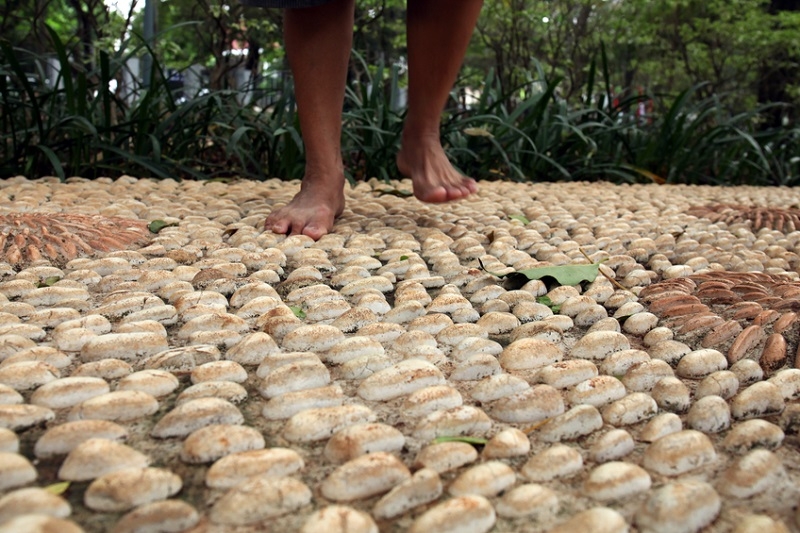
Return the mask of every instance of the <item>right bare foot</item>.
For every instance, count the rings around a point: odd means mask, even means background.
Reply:
[[[265,230],[279,234],[298,235],[302,234],[317,240],[332,230],[336,218],[342,213],[345,204],[344,193],[344,176],[340,176],[324,179],[304,178],[300,190],[287,205],[278,209],[270,214],[265,221]]]

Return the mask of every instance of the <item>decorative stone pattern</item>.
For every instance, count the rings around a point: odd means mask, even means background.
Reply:
[[[87,245],[36,258],[33,249],[47,224],[18,229],[2,243],[0,259],[0,450],[3,460],[0,531],[248,531],[266,527],[278,531],[612,532],[791,531],[798,527],[800,414],[797,319],[800,308],[800,229],[785,214],[800,204],[792,189],[629,186],[485,182],[476,196],[444,206],[379,194],[385,184],[368,180],[346,190],[347,206],[330,234],[315,242],[305,235],[284,236],[262,231],[264,217],[296,192],[298,183],[107,179],[29,180],[18,177],[0,182],[0,225],[16,216],[64,225],[67,220],[132,220],[131,239],[107,251],[84,230],[69,226]],[[549,280],[501,279],[493,274],[546,266],[587,264],[587,256],[607,277],[561,287]],[[760,206],[761,222],[733,217],[710,221],[691,209],[711,203]],[[157,234],[137,231],[156,218],[171,223]],[[122,231],[104,229],[106,237],[121,238]]]

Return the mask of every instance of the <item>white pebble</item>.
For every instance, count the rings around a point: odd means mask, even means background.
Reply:
[[[379,452],[399,452],[405,444],[405,438],[400,431],[389,425],[378,423],[365,423],[348,426],[334,433],[325,446],[323,453],[326,459],[334,463],[342,463],[368,453]]]
[[[615,401],[603,409],[602,415],[605,422],[614,426],[623,426],[635,424],[652,417],[658,412],[658,407],[654,399],[645,393],[638,392],[634,392],[623,398]]]
[[[650,494],[647,500],[638,510],[635,518],[636,524],[642,533],[696,533],[712,523],[720,512],[721,506],[721,499],[712,486],[701,481],[687,480],[667,484],[657,489]]]
[[[311,500],[312,494],[310,489],[302,482],[289,477],[267,477],[255,476],[232,488],[221,498],[215,502],[208,514],[211,522],[222,525],[237,526],[259,523],[269,519],[290,513],[308,504]]]
[[[628,533],[629,528],[623,516],[618,512],[612,509],[605,507],[595,507],[578,513],[571,518],[552,529],[547,533],[573,533],[578,531],[596,533]]]
[[[366,513],[347,506],[337,505],[329,505],[312,513],[306,520],[300,530],[300,533],[317,533],[321,532],[332,533],[378,533],[378,527],[370,516]]]
[[[191,464],[209,463],[230,454],[262,449],[265,445],[264,437],[257,429],[245,426],[226,424],[214,424],[197,429],[189,434],[183,443],[180,457],[182,461]]]
[[[192,400],[182,403],[174,408],[160,419],[152,429],[150,435],[157,438],[185,437],[194,431],[210,424],[242,424],[245,420],[240,411],[231,403],[220,398],[209,397]]]
[[[565,440],[571,440],[588,435],[595,431],[603,427],[603,420],[597,408],[592,405],[577,405],[565,413],[550,419],[544,426],[540,428],[536,434],[538,438],[546,442],[557,442]]]
[[[388,491],[397,485],[411,478],[411,474],[406,466],[392,454],[381,452],[377,452],[360,456],[338,467],[321,483],[321,493],[325,498],[335,501],[349,501],[371,497]]]
[[[400,515],[414,508],[434,501],[441,496],[443,489],[441,480],[438,473],[434,470],[429,468],[422,468],[413,474],[411,478],[394,487],[375,504],[373,511],[375,517],[381,519],[389,519]]]
[[[180,477],[168,470],[153,468],[128,468],[110,473],[95,479],[86,490],[84,497],[84,504],[90,509],[101,512],[120,512],[151,502],[165,499],[177,493],[182,488],[182,482]]]
[[[768,382],[760,382],[752,385],[743,390],[732,399],[730,404],[732,416],[737,420],[759,417],[780,413],[785,408],[785,403],[783,395],[780,389],[772,383]]]
[[[409,529],[407,533],[428,533],[434,531],[438,533],[486,533],[494,526],[496,519],[496,514],[490,502],[481,496],[470,495],[453,498],[437,505],[427,511],[415,520]]]
[[[728,366],[727,357],[717,350],[711,349],[702,349],[690,352],[681,358],[676,368],[676,372],[679,377],[691,379],[701,379],[716,371],[726,370]]]
[[[461,473],[450,485],[448,489],[449,493],[454,496],[477,495],[488,497],[495,496],[512,486],[516,481],[516,475],[513,469],[501,461],[489,461],[473,467]]]
[[[309,409],[299,412],[291,417],[284,427],[283,436],[291,442],[312,442],[329,438],[337,431],[353,424],[375,421],[375,414],[367,406],[355,405],[347,405]]]
[[[608,462],[593,469],[584,483],[583,492],[590,497],[598,501],[617,500],[635,496],[640,493],[648,491],[651,485],[650,475],[642,468],[631,463],[621,462]]]
[[[713,462],[718,458],[711,442],[707,436],[697,430],[684,430],[663,437],[649,445],[645,451],[642,462],[643,466],[650,471],[667,476],[679,475],[704,466]]]
[[[589,450],[589,457],[596,462],[604,462],[612,460],[621,459],[633,451],[635,444],[633,438],[626,430],[620,429],[612,429],[596,440]]]
[[[581,471],[583,467],[583,459],[579,451],[575,448],[561,444],[556,444],[541,452],[534,455],[522,466],[520,473],[527,479],[534,482],[541,482],[571,476]]]
[[[268,478],[290,476],[302,470],[305,466],[303,459],[296,451],[286,448],[273,448],[233,453],[223,457],[213,463],[206,473],[205,483],[209,488],[222,489],[228,489],[238,485],[250,478],[259,477]]]
[[[687,416],[687,425],[693,429],[707,433],[717,433],[730,427],[731,419],[731,414],[730,409],[726,401],[721,397],[711,395],[698,399],[690,409]]]

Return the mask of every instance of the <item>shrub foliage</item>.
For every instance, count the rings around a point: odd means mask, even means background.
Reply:
[[[606,58],[602,48],[590,65],[579,105],[572,105],[559,97],[560,78],[547,79],[540,67],[520,86],[504,92],[495,73],[487,73],[476,104],[464,107],[455,97],[443,120],[442,138],[452,160],[463,171],[478,178],[549,181],[572,180],[654,181],[660,183],[795,185],[800,182],[800,128],[767,126],[763,117],[773,109],[762,107],[742,113],[729,112],[724,95],[705,96],[704,86],[694,86],[677,95],[638,95],[618,101],[613,98]],[[241,95],[231,90],[218,90],[178,103],[154,54],[150,87],[135,86],[131,95],[112,88],[123,78],[129,58],[151,52],[147,45],[134,40],[124,43],[119,52],[100,52],[94,68],[73,64],[56,33],[51,31],[57,62],[57,79],[45,84],[44,58],[0,40],[0,176],[80,175],[88,177],[125,175],[201,179],[240,177],[253,179],[302,177],[304,159],[303,148],[290,81],[275,88],[267,106],[241,105]],[[343,119],[343,148],[349,180],[397,178],[394,156],[399,145],[403,113],[395,100],[398,93],[398,69],[361,64],[368,79],[348,84]],[[665,112],[643,115],[637,111],[653,103]]]

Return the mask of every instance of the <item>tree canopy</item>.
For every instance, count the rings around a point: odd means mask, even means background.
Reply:
[[[506,94],[522,89],[541,74],[551,80],[561,79],[558,96],[572,102],[579,98],[601,46],[605,48],[609,75],[619,93],[673,94],[698,85],[701,96],[720,95],[732,108],[743,109],[762,103],[781,101],[796,104],[800,99],[800,12],[795,1],[775,0],[487,0],[464,66],[465,85],[479,86],[489,70],[494,72]],[[157,3],[160,35],[158,49],[166,66],[179,69],[199,63],[210,67],[212,87],[225,88],[228,72],[240,63],[248,60],[248,68],[266,60],[274,68],[284,68],[280,10],[244,7],[236,0],[172,0]],[[39,53],[48,51],[47,23],[62,35],[79,61],[92,61],[93,49],[113,46],[114,42],[141,29],[141,15],[115,13],[98,0],[9,0],[3,3],[0,33],[16,45]],[[363,76],[363,65],[402,63],[405,55],[404,0],[358,0],[354,28],[354,48],[365,61],[353,61],[353,77]],[[238,46],[249,51],[235,58],[229,50]]]

